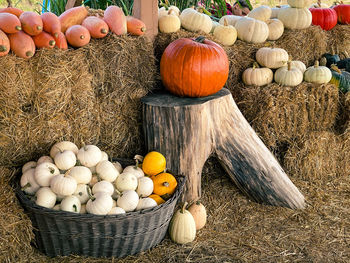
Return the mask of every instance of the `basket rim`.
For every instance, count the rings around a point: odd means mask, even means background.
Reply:
[[[24,207],[29,209],[38,213],[45,214],[53,217],[58,216],[61,218],[78,219],[87,219],[96,218],[108,220],[109,219],[114,221],[120,219],[120,220],[136,218],[140,216],[150,215],[156,212],[161,209],[169,207],[173,202],[177,200],[182,193],[185,184],[186,178],[185,176],[176,176],[178,183],[175,191],[170,198],[163,203],[154,207],[140,210],[136,211],[127,212],[122,214],[110,215],[104,215],[88,214],[90,213],[83,214],[59,210],[59,211],[37,205],[34,201],[29,198],[27,194],[22,191],[18,180],[16,180],[16,184],[15,191],[18,198]]]

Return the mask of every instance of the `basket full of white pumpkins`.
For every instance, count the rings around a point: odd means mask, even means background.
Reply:
[[[166,171],[166,160],[162,154],[154,151],[149,153],[143,157],[138,155],[133,159],[112,159],[95,145],[85,145],[79,148],[74,143],[67,141],[56,142],[51,148],[50,154],[24,164],[21,168],[16,193],[19,200],[32,221],[37,249],[49,256],[62,256],[71,254],[95,257],[122,257],[135,254],[152,248],[164,239],[177,202],[182,192],[185,180]]]

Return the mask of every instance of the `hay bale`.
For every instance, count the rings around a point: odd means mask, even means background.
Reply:
[[[338,110],[338,102],[339,96],[338,89],[332,84],[315,85],[304,82],[296,87],[287,87],[281,86],[276,83],[261,87],[237,85],[231,91],[235,100],[238,102],[238,106],[245,117],[269,148],[276,148],[279,143],[292,141],[297,137],[303,137],[311,131],[323,131],[332,129],[336,121]]]
[[[13,190],[9,184],[13,177],[15,171],[1,166],[0,169],[0,212],[1,216],[0,229],[0,262],[25,262],[28,254],[32,253],[31,241],[34,237],[32,230],[32,225],[30,219],[24,214],[23,210],[18,201]]]
[[[102,40],[92,40],[91,44],[83,48],[85,55],[88,59],[89,70],[93,77],[92,83],[97,99],[97,103],[99,114],[99,119],[100,133],[98,145],[112,156],[125,157],[131,157],[135,154],[144,151],[142,131],[141,108],[140,98],[144,96],[149,92],[153,90],[155,85],[157,72],[153,50],[153,45],[145,38],[141,37],[121,36],[110,35]]]
[[[311,132],[304,137],[294,142],[289,148],[285,155],[284,166],[288,174],[294,177],[297,177],[305,180],[322,183],[322,181],[331,181],[331,179],[336,177],[339,173],[343,174],[338,167],[338,162],[341,152],[340,138],[336,136],[333,132],[325,131],[320,132]]]
[[[327,46],[327,52],[333,54],[338,54],[341,58],[345,58],[350,56],[350,29],[349,25],[343,25],[337,24],[334,28],[328,31],[327,32],[327,39],[328,37]]]

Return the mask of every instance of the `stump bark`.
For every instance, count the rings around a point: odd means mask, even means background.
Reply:
[[[142,98],[143,108],[143,126],[147,151],[155,150],[163,154],[167,161],[167,168],[175,174],[187,176],[185,187],[181,201],[195,201],[201,197],[201,177],[203,166],[210,155],[215,155],[230,177],[242,192],[255,201],[271,205],[288,207],[294,209],[305,207],[304,197],[288,177],[274,156],[263,143],[246,120],[235,103],[229,90],[223,88],[216,94],[202,98],[181,98],[165,92],[152,94]]]

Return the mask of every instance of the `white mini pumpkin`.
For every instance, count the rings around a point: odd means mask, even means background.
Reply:
[[[78,184],[76,189],[73,195],[75,195],[79,200],[81,204],[86,204],[89,199],[88,188],[89,186],[85,184]]]
[[[140,198],[138,204],[136,208],[136,211],[144,209],[146,209],[150,208],[155,207],[157,206],[157,202],[153,199],[148,197],[144,198]]]
[[[115,167],[112,162],[111,162],[107,160],[103,160],[105,161],[100,161],[96,166],[96,173],[99,178],[106,181],[110,182],[114,182],[117,178],[119,174],[118,170]]]
[[[71,195],[66,197],[61,201],[60,208],[63,211],[78,213],[80,213],[81,205],[80,201],[78,197],[73,195]]]
[[[77,158],[82,165],[87,167],[91,167],[95,166],[101,161],[102,155],[101,151],[97,146],[93,145],[86,145],[79,149],[79,150],[77,154]]]
[[[288,8],[283,8],[279,11],[278,15],[278,19],[282,21],[284,25],[285,28],[292,29],[303,29],[307,28],[311,25],[312,21],[312,15],[308,8],[298,8],[286,7]]]
[[[86,211],[91,214],[102,215],[107,215],[110,211],[112,209],[113,203],[112,197],[108,194],[104,192],[99,192],[92,196],[91,196],[86,205]]]
[[[42,156],[37,160],[37,164],[35,165],[38,165],[45,162],[54,163],[53,159],[49,156],[44,155],[46,156]]]
[[[300,61],[295,60],[291,61],[291,66],[294,67],[298,68],[302,73],[304,73],[306,69],[306,65],[301,61]]]
[[[256,53],[256,59],[259,64],[263,66],[268,68],[273,69],[279,68],[285,65],[289,58],[287,51],[281,48],[280,48],[261,47]]]
[[[119,207],[115,206],[117,207],[112,207],[112,208],[108,214],[109,215],[125,214],[126,213],[124,209],[120,207]]]
[[[60,172],[58,168],[55,164],[47,162],[43,163],[42,163],[37,166],[36,165],[34,176],[37,183],[41,186],[49,186],[50,184],[51,179],[56,175],[58,175]]]
[[[58,152],[62,152],[65,150],[70,150],[74,152],[76,155],[78,152],[78,148],[73,142],[67,141],[60,141],[62,142],[58,142],[53,145],[50,150],[50,155],[53,160],[55,156]]]
[[[136,178],[139,178],[144,176],[144,173],[142,169],[136,165],[137,166],[133,165],[132,166],[128,166],[123,169],[123,173],[130,173],[134,175],[135,175]]]
[[[95,194],[99,192],[104,192],[112,196],[114,192],[114,189],[113,184],[107,181],[103,180],[104,181],[97,182],[92,188],[92,193]]]
[[[143,177],[139,178],[138,179],[138,185],[136,191],[140,197],[147,197],[152,194],[154,186],[153,181],[152,179],[146,176]]]
[[[40,189],[40,185],[36,182],[34,175],[35,171],[35,168],[30,168],[26,170],[25,171],[22,175],[20,181],[20,185],[22,189],[26,194],[33,195]]]
[[[118,199],[117,202],[117,206],[122,208],[127,212],[133,211],[135,210],[137,206],[139,201],[139,197],[137,193],[135,191],[131,190],[125,190]]]
[[[268,40],[276,40],[280,38],[283,35],[284,31],[284,27],[283,22],[277,19],[270,19],[266,21],[266,22],[269,28],[269,33]]]
[[[269,33],[268,25],[264,22],[253,18],[247,17],[242,17],[236,22],[235,26],[237,33],[238,38],[244,41],[252,43],[262,43],[266,41],[268,37]]]
[[[53,192],[58,195],[66,196],[74,194],[74,191],[75,193],[77,187],[77,183],[75,179],[72,177],[68,175],[64,174],[58,174],[53,177],[50,182],[50,186]]]
[[[126,173],[124,172],[118,176],[115,182],[115,186],[118,191],[121,192],[128,190],[136,190],[138,182],[138,181],[135,175],[131,173]]]
[[[163,33],[173,33],[178,31],[181,27],[181,22],[179,16],[177,15],[176,14],[173,9],[170,9],[166,14],[159,17],[158,22],[159,31]]]
[[[35,161],[30,161],[26,163],[22,166],[22,173],[23,173],[27,170],[31,168],[35,168],[37,164]]]
[[[170,5],[170,6],[166,8],[165,6],[164,8],[164,6],[158,9],[158,18],[159,18],[169,13],[169,11],[173,11],[173,14],[177,16],[181,15],[180,14],[180,10],[177,6],[173,5]]]
[[[261,5],[261,6],[255,8],[249,12],[247,16],[252,18],[266,22],[271,17],[272,11],[270,7],[265,5]]]
[[[65,151],[59,152],[57,153],[54,158],[54,161],[56,165],[59,169],[64,171],[69,169],[75,166],[76,162],[76,156],[73,151],[69,150],[63,150]]]
[[[304,73],[304,80],[307,82],[319,84],[323,84],[327,83],[331,80],[332,76],[330,69],[325,66],[319,66],[319,62],[317,61],[316,61],[314,66],[308,67]]]
[[[56,194],[48,187],[41,187],[36,193],[36,199],[35,203],[40,206],[42,206],[48,208],[52,208],[55,206],[56,202]]]
[[[241,16],[231,15],[225,15],[221,17],[219,21],[219,24],[224,25],[224,21],[226,20],[228,24],[228,25],[235,26],[236,22],[241,18],[242,18]]]
[[[228,24],[226,19],[224,19],[224,25],[220,25],[216,27],[213,33],[214,36],[216,41],[225,46],[230,46],[234,44],[237,38],[237,31],[233,26],[229,25]]]
[[[242,77],[243,82],[247,85],[263,86],[268,84],[272,82],[273,80],[273,73],[271,69],[265,67],[261,68],[259,66],[255,61],[252,68],[248,68],[243,72]]]
[[[181,24],[181,26],[189,31],[193,32],[197,32],[202,31],[205,33],[209,33],[211,31],[212,27],[212,22],[211,18],[207,15],[203,13],[201,13],[196,10],[192,8],[187,8],[182,11],[182,12],[180,16]]]
[[[288,86],[296,86],[300,84],[303,80],[303,74],[298,68],[294,67],[292,67],[290,62],[288,62],[287,65],[277,69],[274,75],[275,82],[281,85]]]
[[[90,169],[84,166],[73,166],[68,172],[68,174],[76,180],[78,184],[87,184],[91,181],[92,177],[92,173]]]

